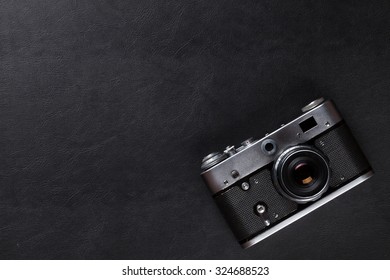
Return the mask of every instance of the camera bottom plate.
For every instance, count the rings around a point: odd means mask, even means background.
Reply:
[[[334,191],[328,195],[315,202],[309,206],[297,213],[267,230],[263,232],[242,244],[240,245],[245,249],[250,247],[270,236],[280,230],[303,217],[311,212],[327,203],[342,194],[355,187],[363,182],[369,178],[374,174],[372,170],[370,170],[342,187]]]

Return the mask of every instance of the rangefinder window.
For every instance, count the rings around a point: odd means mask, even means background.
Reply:
[[[299,125],[304,133],[305,132],[306,132],[311,129],[317,126],[317,123],[314,118],[315,117],[311,117],[306,120],[300,123]]]

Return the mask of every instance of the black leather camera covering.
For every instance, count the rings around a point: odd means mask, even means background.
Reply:
[[[265,168],[248,177],[246,181],[250,183],[250,188],[245,191],[241,189],[240,184],[236,185],[225,191],[215,196],[215,200],[226,220],[239,242],[243,242],[252,238],[266,228],[266,220],[270,221],[271,225],[281,220],[290,214],[296,211],[297,207],[296,203],[286,199],[279,194],[276,190],[271,179],[271,174],[269,169]],[[255,210],[257,203],[266,206],[266,216],[256,214]]]
[[[231,259],[390,258],[390,178],[389,131],[390,54],[389,49],[390,1],[240,1],[180,0],[34,1],[1,1],[0,25],[0,259]],[[300,108],[321,95],[334,100],[376,172],[373,178],[249,250],[241,250],[199,175],[202,156],[252,137],[258,138],[300,115]]]
[[[323,134],[314,140],[314,145],[327,157],[331,171],[331,175],[329,184],[331,188],[336,188],[341,186],[371,169],[371,168],[366,158],[347,125],[343,122],[335,128]]]

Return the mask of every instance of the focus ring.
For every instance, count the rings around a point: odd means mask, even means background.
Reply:
[[[318,151],[314,148],[309,146],[294,146],[284,151],[275,162],[272,174],[274,183],[280,194],[289,199],[298,203],[305,203],[311,201],[317,200],[328,188],[330,176],[330,171],[328,163],[325,157]],[[307,169],[304,178],[297,170],[303,166],[305,165]]]

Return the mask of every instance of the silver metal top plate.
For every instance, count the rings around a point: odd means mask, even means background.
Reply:
[[[289,147],[304,143],[331,128],[342,120],[342,118],[332,101],[328,100],[306,112],[294,120],[261,139],[256,141],[209,169],[201,173],[201,175],[213,194],[217,193],[233,185],[238,181],[275,160],[282,151]],[[270,155],[261,148],[263,141],[269,141],[269,139],[273,140],[276,145],[276,152]],[[304,133],[299,124],[311,117],[313,117],[317,125]],[[237,171],[240,176],[232,177],[232,171]]]

